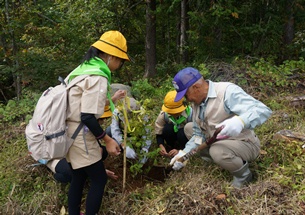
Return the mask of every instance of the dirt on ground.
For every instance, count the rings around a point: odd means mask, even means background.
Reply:
[[[131,192],[136,189],[144,187],[146,183],[152,183],[159,184],[164,182],[169,176],[172,171],[170,167],[164,164],[154,165],[149,161],[143,165],[140,172],[136,174],[131,172],[130,168],[136,161],[127,159],[125,169],[126,169],[125,182],[124,181],[124,167],[123,156],[115,157],[109,156],[105,161],[105,168],[114,172],[118,176],[118,180],[109,179],[107,186],[111,189],[115,190],[119,192],[123,190],[123,186],[127,193]]]

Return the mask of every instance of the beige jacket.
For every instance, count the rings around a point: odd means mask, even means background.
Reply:
[[[69,136],[73,136],[72,135],[81,121],[80,116],[81,112],[95,114],[96,118],[98,118],[103,114],[106,100],[107,90],[107,79],[102,76],[89,76],[75,86],[70,89],[68,96],[68,112],[67,116],[68,134]],[[67,161],[71,163],[73,169],[77,169],[79,168],[88,166],[95,163],[101,159],[101,150],[94,135],[92,134],[86,126],[84,126],[76,138],[74,142],[70,148],[66,158],[67,158]]]

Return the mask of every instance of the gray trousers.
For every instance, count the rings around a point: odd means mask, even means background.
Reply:
[[[231,173],[239,169],[244,165],[244,161],[250,162],[256,159],[260,152],[260,145],[259,141],[256,143],[251,143],[243,141],[227,139],[228,140],[220,140],[214,143],[208,148],[204,150],[200,153],[201,156],[211,158],[217,164],[223,168],[231,172]]]

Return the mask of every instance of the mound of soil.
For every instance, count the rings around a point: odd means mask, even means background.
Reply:
[[[126,165],[126,169],[125,184],[124,186],[127,193],[136,189],[144,187],[148,183],[157,183],[155,184],[163,183],[169,176],[172,168],[161,165],[154,165],[150,162],[145,163],[141,169],[137,174],[131,172],[130,167],[137,161],[133,160],[127,159]],[[123,191],[124,177],[124,169],[123,158],[122,156],[116,157],[109,156],[104,162],[105,164],[105,168],[114,172],[118,176],[118,180],[110,179],[109,178],[108,187],[119,192]]]

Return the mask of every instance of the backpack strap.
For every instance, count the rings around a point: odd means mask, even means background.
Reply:
[[[53,134],[49,135],[45,135],[45,139],[48,140],[58,137],[64,135],[65,131],[63,131]]]
[[[47,135],[45,136],[46,140],[50,140],[50,139],[58,137],[64,135],[65,131],[62,131],[51,135]],[[79,133],[83,126],[83,125],[82,121],[78,126],[74,133],[73,134],[71,138],[72,138],[74,141],[76,137]]]
[[[79,76],[78,76],[74,78],[67,84],[68,76],[66,79],[62,80],[60,79],[62,79],[60,76],[58,80],[63,84],[66,86],[67,90],[74,86],[75,85],[79,82],[83,80],[89,76],[90,75],[81,75]]]
[[[79,133],[83,126],[83,122],[81,122],[78,126],[74,133],[73,134],[71,138],[71,139],[75,140],[75,139]]]
[[[58,77],[58,81],[60,81],[63,85],[67,86],[67,85],[64,79],[60,76]]]
[[[60,75],[58,79],[58,80],[64,85],[66,86],[67,90],[74,86],[75,85],[79,82],[83,80],[90,75],[80,75],[82,76],[78,76],[73,79],[67,86],[67,84],[65,80],[66,80],[68,79],[63,79]],[[74,133],[73,134],[71,138],[71,139],[75,140],[75,139],[79,133],[83,126],[83,125],[82,121],[78,126]]]

